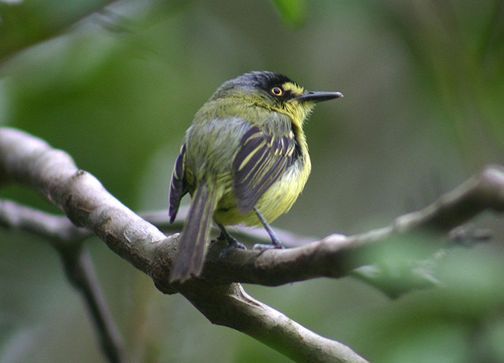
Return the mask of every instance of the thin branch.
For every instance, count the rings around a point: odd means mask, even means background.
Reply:
[[[78,245],[79,242],[91,235],[90,231],[84,228],[76,227],[67,217],[55,215],[37,210],[6,199],[0,199],[0,225],[4,227],[27,231],[41,236],[46,238],[49,242],[57,247],[68,245]]]
[[[88,235],[88,231],[82,228],[77,228],[65,217],[56,216],[29,208],[10,201],[0,200],[0,225],[9,228],[14,228],[34,233],[43,237],[56,249],[62,261],[66,276],[74,288],[81,293],[97,331],[103,352],[111,363],[126,363],[124,346],[121,336],[110,311],[96,275],[90,255],[82,246],[81,238]]]
[[[82,247],[62,248],[58,249],[62,261],[65,268],[66,276],[72,284],[82,295],[96,328],[103,352],[111,363],[123,363],[127,362],[123,341],[116,324],[109,309],[97,278],[91,258],[87,250]]]
[[[188,212],[187,205],[180,208],[174,223],[170,223],[168,216],[168,210],[162,210],[147,212],[139,212],[138,214],[145,220],[165,231],[181,231]],[[254,228],[243,226],[231,226],[227,229],[239,238],[244,238],[246,239],[240,242],[261,242],[270,243],[271,239],[270,238],[263,228]],[[315,237],[310,237],[279,228],[272,227],[276,235],[286,247],[295,247],[303,245],[313,241]]]
[[[73,244],[95,235],[90,229],[75,226],[66,216],[53,214],[22,205],[14,201],[4,199],[0,199],[0,224],[5,227],[28,231],[49,238],[51,242],[64,245]],[[167,210],[163,210],[137,213],[140,217],[163,231],[180,232],[186,217],[188,208],[182,206],[174,223],[170,223]],[[229,230],[239,237],[242,237],[253,242],[269,242],[270,239],[263,229],[238,226],[229,227]],[[273,228],[276,234],[287,247],[296,247],[311,242],[314,238],[307,237],[278,228]]]
[[[167,237],[156,228],[135,214],[107,192],[96,178],[76,167],[72,159],[64,152],[53,149],[42,140],[15,129],[3,128],[0,132],[0,182],[15,182],[35,188],[50,201],[62,210],[76,225],[93,230],[111,249],[142,271],[152,276],[156,284],[163,292],[170,293],[181,292],[204,314],[214,323],[229,326],[253,337],[273,347],[297,361],[304,361],[309,356],[311,362],[365,362],[365,360],[347,347],[310,332],[285,316],[260,303],[255,304],[242,290],[238,284],[224,284],[218,285],[200,280],[191,281],[183,286],[168,286],[165,280],[158,280],[157,277],[164,277],[164,270],[169,271],[176,249],[178,234]]]

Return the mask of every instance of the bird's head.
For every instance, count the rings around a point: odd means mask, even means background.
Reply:
[[[344,97],[341,92],[334,92],[307,91],[301,86],[287,77],[276,73],[265,71],[257,71],[244,74],[226,82],[216,91],[211,100],[229,99],[233,102],[265,108],[270,110],[288,115],[294,123],[301,126],[313,109],[316,103],[323,101]]]

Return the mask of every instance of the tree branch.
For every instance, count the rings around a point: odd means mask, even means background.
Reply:
[[[218,286],[210,285],[200,281],[192,281],[181,288],[181,293],[192,302],[194,306],[206,316],[212,323],[229,327],[249,335],[298,362],[323,362],[346,363],[355,362],[363,363],[367,362],[364,358],[357,356],[351,349],[340,343],[320,336],[307,329],[279,312],[247,295],[240,284],[222,285]]]
[[[226,283],[216,285],[217,281],[193,280],[182,286],[170,286],[164,278],[169,270],[175,253],[178,235],[173,235],[166,238],[159,230],[135,214],[107,192],[96,178],[76,167],[72,159],[64,152],[53,149],[45,142],[18,130],[3,127],[0,131],[0,182],[15,182],[35,188],[50,201],[62,210],[76,225],[90,229],[98,236],[114,251],[142,271],[152,276],[156,284],[163,292],[170,293],[180,292],[213,323],[228,326],[247,334],[282,352],[296,361],[306,361],[308,356],[310,362],[367,362],[364,359],[342,344],[329,340],[309,331],[278,312],[252,299],[244,293],[240,285]]]
[[[424,209],[399,217],[389,226],[362,234],[347,237],[340,235],[329,236],[319,241],[310,243],[300,247],[283,250],[258,251],[254,250],[234,250],[222,255],[222,246],[214,243],[210,248],[209,255],[206,261],[203,277],[213,281],[228,282],[245,282],[273,286],[323,276],[337,278],[345,276],[352,272],[355,268],[374,263],[375,255],[370,252],[378,245],[382,246],[392,241],[397,241],[398,237],[417,234],[445,235],[453,228],[466,222],[476,215],[486,210],[502,213],[504,209],[504,168],[500,166],[488,166],[481,174],[470,179],[452,191],[446,194]],[[159,280],[167,280],[167,276],[158,276]],[[168,246],[158,246],[163,249]]]
[[[0,224],[5,227],[28,231],[49,238],[53,244],[55,243],[64,245],[73,244],[95,235],[90,229],[75,226],[65,215],[56,215],[31,208],[10,200],[0,199]],[[162,210],[137,213],[140,217],[163,231],[180,232],[183,226],[188,210],[185,206],[180,208],[179,212],[175,221],[170,224],[168,210]],[[263,229],[238,226],[233,226],[228,229],[234,234],[256,242],[270,242],[270,238]],[[302,245],[312,241],[314,239],[277,228],[273,228],[275,233],[287,247],[293,247]]]
[[[63,216],[59,216],[37,210],[9,200],[4,199],[0,201],[0,225],[4,227],[27,231],[41,236],[45,238],[56,247],[63,247],[67,245],[77,245],[85,238],[91,236],[91,232],[84,228],[77,227],[67,218]]]
[[[61,258],[65,269],[66,276],[75,288],[81,293],[95,325],[99,338],[103,352],[111,363],[123,363],[127,362],[122,338],[110,312],[96,275],[92,261],[88,251],[82,247],[58,249]]]
[[[61,258],[66,276],[74,288],[80,292],[88,309],[99,336],[99,340],[103,351],[110,363],[119,363],[126,362],[123,341],[110,311],[96,275],[91,257],[82,245],[81,240],[90,233],[85,229],[76,227],[65,217],[56,216],[29,208],[10,201],[0,200],[0,225],[9,228],[14,228],[34,233],[43,237],[55,248]]]
[[[133,213],[107,192],[93,176],[77,168],[70,157],[65,153],[54,149],[39,139],[14,129],[1,129],[0,134],[0,181],[13,181],[36,188],[49,200],[61,209],[76,225],[90,229],[118,254],[138,268],[151,276],[159,289],[166,293],[180,292],[213,323],[228,326],[252,336],[298,361],[328,362],[361,362],[365,361],[348,348],[308,331],[283,315],[247,296],[236,282],[249,282],[272,286],[321,276],[340,277],[355,273],[355,269],[373,262],[374,255],[368,252],[402,236],[420,232],[444,236],[452,229],[485,210],[504,212],[504,169],[500,166],[491,166],[426,208],[398,218],[389,226],[362,234],[348,237],[335,235],[298,247],[285,250],[228,250],[220,243],[213,243],[210,247],[202,277],[179,286],[168,284],[169,272],[177,246],[178,234],[167,237],[152,225]],[[69,232],[56,232],[56,228],[44,228],[34,222],[23,227],[35,232],[56,235]],[[81,238],[80,231],[74,237]]]

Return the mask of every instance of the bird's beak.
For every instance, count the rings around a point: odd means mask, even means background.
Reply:
[[[338,98],[340,98],[344,97],[342,93],[340,92],[335,92],[315,91],[310,91],[306,92],[302,95],[295,98],[294,99],[301,102],[320,102]]]

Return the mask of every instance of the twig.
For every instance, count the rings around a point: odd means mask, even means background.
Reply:
[[[14,228],[19,230],[23,230],[37,234],[46,238],[54,245],[58,247],[66,245],[78,244],[82,240],[90,236],[90,231],[84,228],[76,227],[69,219],[64,216],[59,216],[37,210],[20,204],[10,200],[0,199],[0,225],[9,228]]]
[[[123,341],[116,324],[113,319],[99,284],[90,255],[83,247],[62,248],[58,249],[62,261],[65,268],[66,276],[72,284],[82,295],[96,328],[103,352],[111,363],[126,363],[126,356]]]

